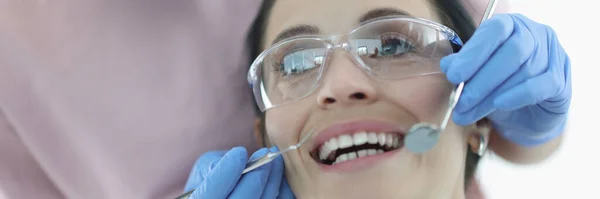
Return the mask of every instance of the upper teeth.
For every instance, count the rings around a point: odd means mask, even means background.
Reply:
[[[372,144],[378,144],[383,147],[393,148],[397,148],[399,145],[399,139],[397,135],[391,133],[379,132],[366,132],[358,132],[351,135],[346,134],[336,137],[332,138],[323,144],[320,149],[319,156],[320,160],[326,160],[333,151],[350,147],[355,146],[359,146],[367,143]],[[335,163],[338,163],[342,161],[351,160],[356,158],[370,155],[374,155],[379,152],[374,149],[366,149],[355,152],[352,152],[344,154],[339,155],[336,159]],[[384,153],[381,149],[379,153]]]

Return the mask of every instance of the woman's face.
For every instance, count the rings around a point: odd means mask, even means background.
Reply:
[[[343,50],[335,50],[329,58],[319,86],[308,96],[296,102],[270,109],[266,113],[266,126],[269,142],[283,148],[295,144],[314,127],[315,133],[300,149],[284,155],[287,180],[298,198],[437,198],[464,197],[464,171],[467,147],[471,136],[482,131],[475,126],[461,127],[450,122],[434,149],[424,154],[413,154],[402,146],[403,134],[413,125],[420,122],[439,123],[448,106],[448,98],[453,87],[442,74],[428,75],[398,80],[386,80],[375,77],[361,69],[353,57]],[[320,34],[345,34],[358,26],[360,19],[396,14],[396,9],[414,16],[440,22],[440,17],[433,6],[426,0],[323,0],[284,1],[279,0],[275,4],[269,17],[263,46],[269,46],[283,30],[300,25],[309,25],[317,27]],[[355,142],[361,136],[370,139],[377,136],[377,144],[363,149],[340,150],[323,161],[319,154],[325,147],[336,148]],[[382,138],[386,144],[390,140],[391,146],[375,147]],[[430,63],[437,67],[439,60],[435,60]],[[381,11],[370,12],[377,9]]]

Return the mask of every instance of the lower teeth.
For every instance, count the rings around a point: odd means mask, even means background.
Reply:
[[[340,163],[346,161],[355,159],[379,154],[390,151],[395,149],[397,148],[392,148],[390,149],[365,149],[357,151],[351,152],[347,152],[343,154],[339,155],[336,154],[337,151],[332,152],[327,159],[319,161],[322,163],[328,165],[332,165]]]
[[[316,161],[327,165],[331,165],[354,159],[375,155],[390,151],[401,148],[403,147],[403,143],[401,139],[398,145],[391,146],[385,145],[384,146],[377,144],[364,144],[359,146],[355,146],[347,148],[335,150],[329,154],[327,158],[323,160],[319,157],[320,149],[312,152],[310,154]]]

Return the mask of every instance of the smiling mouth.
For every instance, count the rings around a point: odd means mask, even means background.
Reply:
[[[318,163],[328,165],[333,165],[352,160],[384,153],[402,148],[404,141],[404,135],[400,133],[388,132],[367,132],[364,131],[351,134],[344,134],[330,139],[323,144],[319,146],[310,153],[311,157]]]

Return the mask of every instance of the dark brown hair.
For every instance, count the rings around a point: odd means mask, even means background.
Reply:
[[[462,4],[457,0],[430,0],[436,6],[442,17],[442,23],[455,31],[463,42],[467,42],[471,37],[475,30],[475,25],[472,19],[466,11]],[[254,58],[258,56],[261,52],[263,37],[267,25],[267,21],[272,7],[275,2],[274,0],[264,0],[247,36],[247,44],[250,60],[249,66]],[[479,155],[471,151],[469,146],[467,148],[467,152],[465,172],[465,189],[467,188],[476,170],[480,157]],[[264,138],[266,130],[265,127],[265,114],[260,112],[257,106],[257,112],[259,115],[261,120],[260,127],[261,135]],[[268,144],[263,142],[263,146]],[[455,49],[457,52],[459,49]]]

